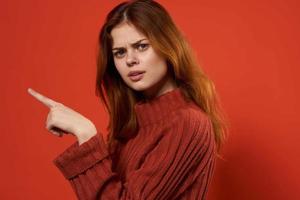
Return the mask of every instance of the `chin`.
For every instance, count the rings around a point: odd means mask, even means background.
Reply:
[[[136,91],[137,91],[141,92],[146,90],[150,88],[151,86],[151,85],[143,83],[144,82],[134,82],[136,83],[132,83],[128,84],[130,88]]]
[[[130,88],[136,91],[143,92],[141,91],[147,90],[148,87],[133,85],[131,85]]]

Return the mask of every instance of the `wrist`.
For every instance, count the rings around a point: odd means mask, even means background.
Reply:
[[[88,126],[85,128],[81,130],[79,130],[77,134],[76,134],[79,145],[80,145],[85,142],[89,140],[91,138],[97,134],[97,130],[93,123],[91,121]]]
[[[98,133],[93,133],[95,134],[84,135],[77,137],[78,143],[80,145],[87,141],[91,138],[97,134]]]

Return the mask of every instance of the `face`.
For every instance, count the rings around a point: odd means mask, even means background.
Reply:
[[[112,29],[111,33],[112,39],[113,37],[112,51],[116,68],[122,78],[127,85],[134,90],[143,92],[147,96],[156,96],[174,88],[174,85],[169,77],[168,73],[166,60],[161,56],[155,52],[150,43],[147,37],[136,29],[133,25],[126,23],[122,23]]]

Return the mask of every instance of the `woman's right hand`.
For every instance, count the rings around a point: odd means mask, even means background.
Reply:
[[[82,115],[68,107],[45,96],[29,88],[28,91],[31,95],[48,107],[50,110],[47,117],[46,126],[47,129],[54,134],[61,137],[64,134],[70,133],[76,136],[80,145],[98,133],[97,132],[95,125],[88,119]]]

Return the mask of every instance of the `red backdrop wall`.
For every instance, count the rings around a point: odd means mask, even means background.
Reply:
[[[159,2],[165,6],[190,42],[196,53],[201,66],[215,83],[231,125],[229,138],[223,150],[224,161],[219,159],[209,194],[209,200],[231,200],[300,199],[299,186],[299,122],[299,79],[300,25],[299,1],[263,0],[240,1],[234,0],[200,0],[171,1],[163,0]],[[103,106],[95,95],[95,61],[98,33],[108,11],[120,1],[80,0],[67,1],[57,0],[46,0],[42,1],[32,0],[3,0],[0,7],[1,33],[1,68],[0,83],[1,132],[0,199],[76,199],[75,195],[68,183],[51,162],[56,156],[76,140],[70,136],[59,138],[46,131],[45,124],[48,109],[37,101],[27,93],[27,88],[30,87],[78,111],[93,121],[100,132],[105,135],[108,118]]]

